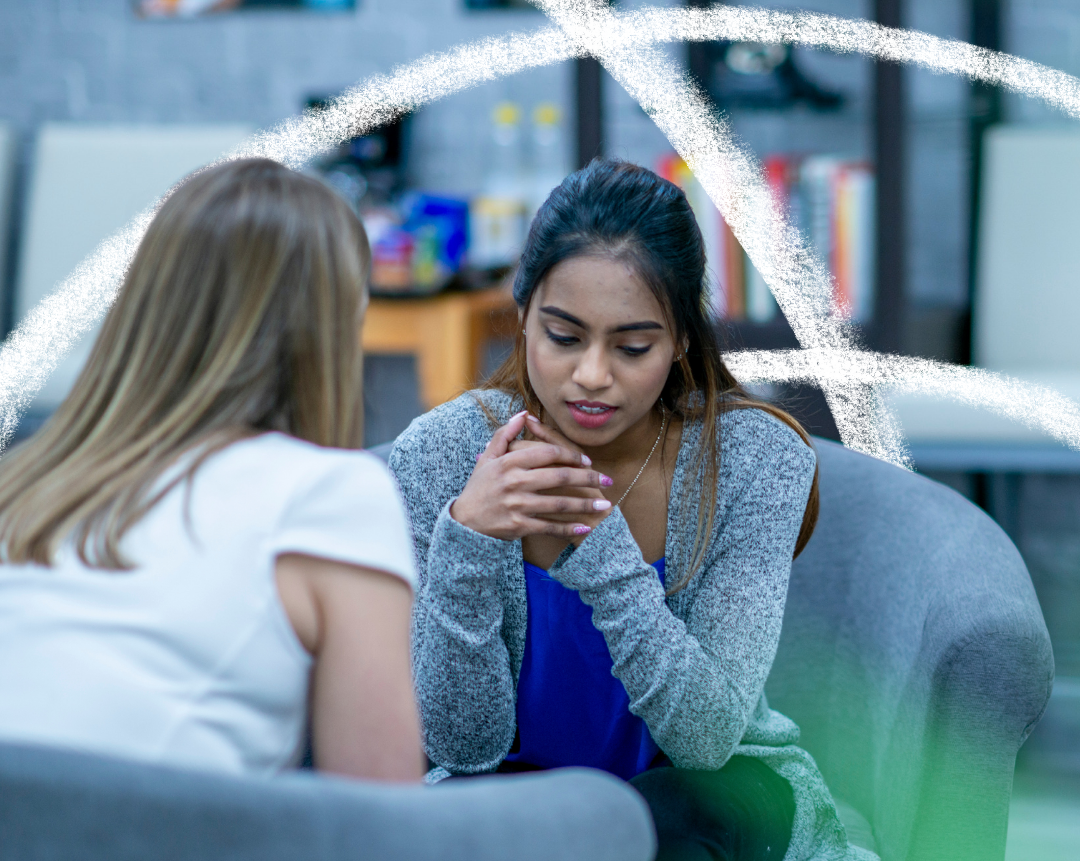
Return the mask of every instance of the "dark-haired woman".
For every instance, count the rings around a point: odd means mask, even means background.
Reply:
[[[414,671],[428,755],[441,768],[431,777],[576,765],[601,768],[632,781],[652,806],[662,859],[859,858],[862,851],[849,846],[827,790],[810,756],[795,746],[798,728],[766,704],[763,688],[777,648],[791,562],[809,538],[817,512],[815,458],[805,433],[791,417],[745,393],[725,367],[705,305],[705,259],[701,234],[682,191],[643,168],[614,161],[595,161],[556,188],[533,221],[513,287],[522,323],[513,353],[484,390],[472,392],[421,417],[399,438],[389,461],[406,498],[421,566],[413,624]]]

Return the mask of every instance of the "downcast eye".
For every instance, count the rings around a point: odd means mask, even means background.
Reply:
[[[570,346],[578,341],[577,337],[569,336],[563,336],[555,334],[549,330],[545,330],[547,336],[551,341],[560,346]]]

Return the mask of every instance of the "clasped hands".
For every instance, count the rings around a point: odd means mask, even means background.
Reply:
[[[612,503],[604,497],[601,488],[613,486],[611,478],[591,469],[591,460],[562,434],[524,411],[517,414],[496,431],[486,448],[478,457],[474,471],[462,492],[452,505],[450,514],[459,523],[493,538],[515,540],[531,535],[561,537],[578,544],[611,511]],[[517,439],[524,428],[530,439]]]

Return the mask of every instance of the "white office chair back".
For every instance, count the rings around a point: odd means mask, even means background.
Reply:
[[[190,126],[49,124],[41,128],[36,144],[30,178],[15,301],[15,319],[17,324],[42,298],[52,292],[97,245],[153,203],[183,176],[234,149],[252,130],[243,125],[202,125]],[[67,394],[86,359],[97,333],[97,329],[87,334],[57,368],[30,408],[40,414],[51,412]]]
[[[1002,126],[991,130],[986,137],[973,339],[976,365],[1016,374],[1080,374],[1080,150],[1080,128],[1033,128]]]
[[[1080,403],[1080,131],[1067,127],[1002,126],[990,130],[985,137],[973,327],[974,360],[976,365],[1046,386]],[[1057,446],[1046,433],[974,406],[912,393],[890,397],[901,426],[913,445],[928,442]]]
[[[13,202],[15,153],[15,135],[13,129],[5,123],[0,123],[0,295],[6,299],[9,286],[7,282],[9,262],[7,257],[8,252]]]

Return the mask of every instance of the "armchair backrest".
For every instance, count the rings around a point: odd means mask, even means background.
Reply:
[[[142,861],[151,857],[190,861],[225,858],[235,861],[351,861],[362,857],[393,861],[494,861],[511,857],[525,861],[649,861],[656,847],[646,802],[624,782],[599,772],[575,769],[528,775],[490,777],[448,782],[446,786],[397,785],[297,772],[267,780],[176,769],[41,747],[0,743],[0,855],[5,859],[77,858],[81,861]]]
[[[816,440],[820,469],[821,511],[816,533],[793,567],[780,648],[767,686],[770,704],[796,721],[802,729],[802,744],[815,758],[834,793],[850,802],[871,822],[882,858],[1002,858],[1015,753],[1047,704],[1054,668],[1047,631],[1024,562],[1004,532],[976,506],[943,485],[824,440]]]

